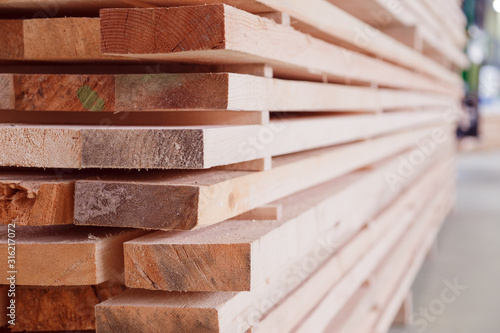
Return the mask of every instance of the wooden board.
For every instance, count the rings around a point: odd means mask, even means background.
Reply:
[[[73,222],[74,202],[74,180],[70,180],[62,175],[63,171],[59,170],[53,173],[43,174],[32,173],[27,177],[12,170],[2,170],[0,173],[0,223],[5,224],[14,222],[19,225],[71,224]]]
[[[94,306],[123,291],[123,286],[116,283],[104,283],[97,286],[53,287],[18,287],[18,291],[16,294],[16,302],[17,308],[16,325],[10,327],[12,332],[33,331],[69,331],[92,330],[96,329]]]
[[[0,166],[7,166],[58,168],[76,168],[81,169],[98,168],[149,169],[207,169],[213,167],[249,161],[359,140],[410,128],[414,128],[438,122],[442,119],[442,113],[437,110],[426,112],[405,112],[376,115],[306,117],[286,117],[273,119],[269,125],[172,127],[158,126],[147,127],[131,126],[92,126],[28,125],[8,124],[0,125]]]
[[[73,286],[96,285],[109,280],[123,281],[123,242],[142,236],[145,232],[107,228],[96,228],[68,226],[45,226],[43,227],[16,227],[16,283],[20,285],[33,286]],[[3,261],[0,277],[4,282],[8,276],[7,257],[7,226],[0,228],[0,249]]]
[[[330,243],[335,243],[337,248],[349,240],[373,216],[392,200],[436,159],[433,155],[410,176],[406,178],[399,188],[392,190],[384,175],[398,167],[401,159],[408,159],[412,152],[406,152],[369,170],[364,170],[302,192],[273,203],[283,208],[283,217],[278,221],[241,221],[229,220],[213,226],[194,231],[178,232],[157,232],[128,242],[124,244],[126,285],[132,288],[173,291],[235,291],[252,290],[280,279],[287,266],[294,261],[299,262],[312,252],[317,245],[317,239],[328,235]],[[314,221],[314,228],[311,228],[311,219],[315,212],[321,212],[321,216]],[[362,210],[353,215],[358,202],[366,202]],[[329,248],[329,252],[333,252],[335,248]]]
[[[333,319],[328,325],[324,332],[347,333],[360,333],[369,332],[361,330],[363,325],[373,308],[374,304],[373,295],[373,291],[371,290],[369,282],[365,282],[368,286],[362,286],[351,298],[337,315]]]
[[[421,19],[415,11],[414,6],[421,6],[419,1],[408,1],[406,0],[399,2],[395,5],[389,1],[381,0],[355,0],[351,1],[335,0],[328,0],[329,2],[362,20],[378,28],[385,28],[391,26],[416,26],[423,38],[426,44],[441,56],[451,61],[459,67],[464,68],[468,66],[469,62],[463,51],[442,36],[442,31],[435,31],[428,27]],[[465,30],[462,34],[465,36]]]
[[[394,65],[340,48],[268,20],[225,5],[208,5],[203,6],[145,9],[106,9],[101,11],[101,51],[106,54],[117,54],[139,59],[208,62],[264,62],[273,66],[275,73],[302,71],[321,72],[335,80],[374,83],[384,86],[446,92],[458,97],[459,79],[454,83],[442,84],[423,76],[415,74]],[[196,30],[192,30],[192,23],[196,22]],[[156,43],[160,38],[163,43]]]
[[[11,38],[6,47],[0,50],[0,60],[33,60],[56,61],[70,61],[78,60],[82,61],[99,60],[111,60],[120,58],[102,55],[99,49],[100,42],[99,37],[99,31],[100,25],[98,19],[73,17],[73,18],[34,19],[24,20],[0,20],[0,36],[7,32]]]
[[[436,224],[440,224],[445,217],[443,207],[446,207],[446,213],[449,209],[449,200],[451,177],[434,198],[435,202],[428,205],[435,210],[427,208],[418,218],[420,223],[411,227],[383,260],[371,275],[369,280],[358,290],[332,320],[323,332],[371,332],[381,313],[389,309],[393,313],[395,308],[393,304],[387,305],[385,301],[381,304],[376,303],[392,295],[392,290],[399,289],[404,285],[407,291],[406,283],[399,284],[402,275],[409,273],[415,276],[419,269],[412,264],[415,252],[424,252],[429,250],[428,237],[435,237]],[[388,332],[391,321],[385,320],[385,327],[375,331],[381,333]],[[323,312],[322,319],[329,317],[327,313]],[[364,311],[362,316],[352,311]],[[398,301],[402,301],[401,296],[405,296],[398,293]],[[419,258],[418,268],[423,263]],[[309,328],[311,328],[313,323],[310,323]]]
[[[436,204],[442,204],[443,197],[440,202],[433,196],[430,197],[437,200],[429,204],[424,210],[423,214],[418,215],[415,222],[410,223],[409,229],[402,232],[396,240],[391,243],[391,247],[386,250],[383,257],[369,264],[364,260],[371,255],[369,254],[363,258],[349,275],[349,279],[344,278],[321,302],[315,310],[313,314],[306,319],[295,332],[302,332],[321,331],[328,326],[329,318],[329,314],[335,313],[334,308],[341,309],[345,302],[344,298],[346,294],[354,294],[356,290],[370,274],[388,254],[392,253],[393,245],[402,243],[407,244],[414,244],[418,239],[417,235],[425,234],[431,224],[436,222],[429,216],[433,214],[441,208]],[[360,266],[360,263],[365,263],[364,267]],[[445,218],[441,215],[441,221]],[[364,273],[360,272],[364,269]]]
[[[96,311],[97,328],[101,332],[125,331],[130,332],[153,332],[161,329],[166,332],[180,330],[184,331],[211,332],[244,332],[252,326],[262,327],[259,323],[262,313],[273,306],[274,302],[278,301],[287,294],[282,284],[294,284],[296,279],[301,279],[291,271],[286,279],[282,279],[277,286],[272,284],[266,286],[267,293],[262,291],[233,293],[234,292],[185,293],[154,291],[131,289],[120,295],[97,306]],[[335,255],[328,263],[335,269],[324,271],[320,278],[324,281],[340,278],[346,272],[338,267],[340,257]],[[379,243],[382,248],[390,248],[390,242],[382,242],[391,239],[397,240],[397,233],[391,232]],[[271,330],[263,330],[263,332],[283,331],[286,321],[281,321],[276,325],[270,326]],[[405,228],[400,219],[390,221]],[[356,246],[366,243],[367,238],[363,237]],[[384,251],[380,250],[371,253],[381,256]],[[323,284],[319,284],[312,282],[316,288],[322,288]],[[352,250],[348,250],[340,256],[347,255]],[[309,298],[305,297],[299,302],[303,302]],[[307,271],[306,276],[313,272]],[[148,325],[142,325],[146,321]]]
[[[7,224],[14,220],[19,225],[50,225],[69,224],[73,223],[74,189],[74,182],[78,179],[98,176],[87,171],[83,173],[76,170],[58,169],[48,170],[44,172],[32,170],[8,168],[10,169],[0,169],[0,181],[2,192],[0,199],[0,223]],[[395,114],[390,114],[392,121],[387,121],[389,114],[379,117],[373,116],[342,120],[336,117],[333,122],[329,122],[324,119],[311,119],[308,126],[301,128],[302,119],[297,119],[298,124],[289,123],[291,131],[283,131],[283,136],[276,134],[274,143],[278,146],[284,146],[300,137],[304,149],[313,147],[318,142],[328,142],[332,144],[358,140],[366,135],[380,135],[382,130],[392,131],[413,125],[415,120],[408,114]],[[309,126],[313,126],[315,130],[311,131]],[[320,136],[311,136],[312,132]],[[356,131],[351,130],[356,124]],[[221,174],[220,172],[216,172],[211,175]],[[258,152],[257,147],[253,152]],[[301,131],[306,131],[307,135]],[[241,175],[246,173],[237,173]]]
[[[428,216],[429,222],[420,235],[417,242],[414,241],[413,248],[409,250],[410,253],[403,265],[400,265],[399,273],[393,274],[400,277],[395,285],[391,288],[387,286],[381,294],[383,303],[378,307],[378,320],[375,326],[373,327],[372,332],[381,333],[388,331],[401,305],[411,288],[412,284],[425,260],[427,254],[434,242],[444,220],[452,208],[454,200],[454,193],[453,186],[448,186],[444,195],[441,195],[441,200],[440,205],[434,213]]]
[[[325,0],[308,1],[307,5],[303,1],[274,0],[236,1],[232,0],[220,1],[221,2],[249,11],[261,14],[265,12],[283,12],[294,19],[291,22],[293,27],[318,38],[341,45],[349,49],[360,50],[371,53],[377,56],[410,68],[421,68],[430,75],[438,77],[442,74],[446,78],[444,71],[428,60],[377,31],[345,12],[333,6]],[[78,9],[78,15],[82,15],[82,7],[93,10],[95,15],[98,8],[113,7],[130,7],[126,1],[94,1],[70,1],[57,4],[57,14],[64,14],[69,9],[82,4]],[[51,3],[50,1],[26,2],[11,0],[0,3],[0,7],[10,8],[14,6],[36,10]],[[216,1],[183,0],[148,1],[153,6],[193,5],[198,4],[214,3]],[[366,42],[369,38],[373,42]],[[346,27],[353,27],[347,30]],[[335,20],[330,19],[335,16]]]
[[[221,73],[200,73],[198,74],[142,74],[120,75],[62,75],[0,74],[0,109],[27,111],[106,111],[115,112],[148,111],[198,111],[202,110],[257,111],[379,111],[386,109],[417,107],[448,106],[456,101],[449,96],[426,93],[403,92],[395,90],[366,88],[332,84],[291,81],[237,74]]]
[[[176,229],[188,229],[217,223],[263,205],[340,176],[404,150],[413,145],[415,141],[421,140],[431,135],[431,129],[420,129],[334,148],[328,148],[279,157],[273,160],[273,169],[257,173],[219,171],[180,173],[157,172],[129,174],[125,179],[101,177],[95,180],[78,181],[75,186],[75,224],[169,230]],[[441,135],[445,136],[448,131],[441,129]],[[302,172],[309,169],[308,173]]]
[[[397,201],[374,219],[374,223],[364,229],[336,255],[337,262],[332,260],[327,264],[323,265],[320,270],[279,304],[281,305],[263,314],[263,318],[255,332],[271,333],[291,330],[303,332],[321,332],[327,327],[331,319],[342,309],[349,299],[369,277],[370,275],[412,223],[431,198],[432,194],[440,184],[438,180],[451,168],[449,161],[437,166],[425,175],[418,186],[412,186],[402,200]]]

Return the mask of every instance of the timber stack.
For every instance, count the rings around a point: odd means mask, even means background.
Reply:
[[[183,332],[372,332],[387,332],[393,323],[407,323],[411,310],[411,285],[454,202],[455,129],[464,90],[458,72],[469,64],[462,50],[466,42],[465,19],[458,0],[398,0],[396,6],[381,0],[212,0],[100,0],[0,0],[0,188],[2,321],[12,331]]]

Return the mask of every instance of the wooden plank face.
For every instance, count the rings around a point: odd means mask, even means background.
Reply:
[[[0,59],[15,60],[23,58],[24,54],[23,26],[23,21],[19,20],[0,20],[0,45],[3,45],[0,49]]]
[[[74,181],[64,179],[64,178],[36,176],[31,175],[25,178],[21,175],[9,174],[4,171],[0,176],[0,223],[5,224],[15,221],[19,225],[34,225],[71,224],[73,221],[74,185]]]
[[[36,19],[24,21],[23,30],[24,46],[24,59],[49,61],[52,60],[94,60],[111,59],[114,57],[104,56],[100,53],[99,47],[100,43],[98,32],[100,25],[98,19],[92,18],[75,18]],[[75,36],[84,36],[85,39],[79,38],[75,38]]]
[[[77,210],[75,214],[75,224],[85,224],[85,221],[94,221],[95,225],[113,224],[115,226],[129,227],[133,224],[137,226],[142,225],[147,229],[164,229],[167,222],[170,229],[193,229],[198,223],[199,188],[195,186],[162,186],[162,184],[144,184],[125,182],[110,182],[98,184],[90,184],[86,186],[77,185]],[[137,222],[131,224],[129,219],[135,220]],[[135,207],[131,210],[125,209],[125,207]],[[99,192],[100,196],[96,196]]]
[[[89,111],[93,112],[104,111],[115,112],[176,111],[180,110],[194,112],[201,110],[212,111],[295,111],[300,112],[315,111],[372,112],[388,109],[422,106],[433,106],[448,105],[454,102],[453,98],[441,94],[410,92],[394,90],[273,79],[239,74],[216,73],[196,74],[92,75],[7,74],[0,75],[0,84],[3,89],[0,96],[0,109],[24,111]]]
[[[199,230],[184,232],[156,232],[128,242],[124,246],[126,285],[132,288],[173,291],[240,291],[255,290],[265,284],[271,284],[282,277],[283,267],[312,251],[317,244],[317,239],[331,232],[330,241],[336,243],[338,249],[366,225],[367,221],[394,199],[421,174],[425,171],[429,171],[429,165],[434,163],[436,157],[432,156],[412,177],[405,179],[405,184],[396,191],[389,191],[389,186],[384,177],[387,172],[396,168],[401,159],[407,158],[410,154],[406,152],[376,166],[373,170],[359,172],[305,191],[276,202],[284,208],[284,216],[282,221],[251,221],[230,220]],[[321,216],[314,221],[315,229],[307,229],[316,211],[321,211]],[[367,204],[355,214],[356,206],[354,198]],[[281,249],[275,253],[269,249]]]
[[[72,286],[95,285],[111,280],[116,281],[122,281],[124,272],[123,255],[123,242],[145,235],[145,231],[127,230],[112,228],[80,228],[73,226],[48,226],[40,227],[24,227],[16,229],[16,284],[27,286]],[[4,268],[0,276],[5,281],[9,275],[7,264],[8,243],[6,226],[0,226],[0,249],[6,254],[2,256],[6,263],[0,266]]]
[[[147,74],[143,75],[121,75],[117,77],[117,86],[116,90],[117,110],[128,111],[157,110],[186,110],[193,109],[224,110],[229,108],[227,100],[229,87],[229,76],[226,74]]]
[[[116,54],[149,54],[179,52],[187,50],[220,50],[226,47],[225,37],[224,6],[214,5],[216,6],[201,6],[175,7],[160,11],[149,10],[143,11],[131,11],[127,10],[115,11],[101,10],[101,37],[101,48],[105,53]],[[114,39],[107,36],[117,36],[122,33],[124,27],[128,27],[125,39],[119,38]],[[164,34],[159,41],[156,34],[161,31],[169,31],[168,36]],[[140,45],[135,42],[139,39],[143,41]]]
[[[36,110],[63,111],[115,111],[115,76],[100,75],[84,76],[75,75],[71,76],[67,75],[12,75],[13,79],[15,104],[14,109],[31,111]]]
[[[83,225],[117,226],[167,230],[176,229],[190,229],[196,226],[214,224],[310,187],[335,178],[404,150],[415,142],[428,136],[432,129],[422,129],[416,131],[382,137],[373,140],[335,148],[329,148],[282,157],[275,160],[272,170],[253,173],[236,171],[232,172],[214,170],[204,173],[192,173],[168,174],[156,173],[145,175],[142,179],[122,181],[107,179],[80,181],[76,183],[75,223]],[[298,179],[296,174],[308,169],[316,171]],[[152,206],[141,204],[144,202],[152,203]]]
[[[454,94],[458,92],[458,79],[453,75],[452,83],[444,85],[428,78],[379,60],[332,45],[271,21],[225,5],[215,5],[168,8],[140,9],[106,9],[101,11],[101,49],[103,53],[145,59],[206,62],[220,63],[235,62],[245,63],[252,62],[265,62],[276,68],[276,73],[280,72],[317,71],[337,81],[375,83],[384,86],[440,91]],[[196,29],[192,31],[190,23],[193,19],[197,22]],[[174,16],[181,19],[175,22],[167,19]]]
[[[101,302],[121,293],[125,288],[120,284],[108,282],[97,286],[84,286],[52,288],[42,287],[19,287],[16,296],[17,313],[16,320],[16,326],[9,326],[13,332],[32,331],[38,331],[42,329],[46,331],[70,331],[95,330],[96,327],[94,307]]]
[[[273,119],[269,125],[229,126],[189,126],[183,127],[167,126],[119,126],[112,124],[112,118],[108,119],[110,123],[103,126],[25,125],[17,124],[8,124],[0,125],[0,165],[29,167],[90,169],[95,168],[130,169],[207,169],[212,167],[223,166],[230,169],[248,170],[265,169],[267,163],[257,163],[237,166],[233,164],[292,153],[349,142],[434,123],[441,120],[439,113],[430,111],[420,113],[402,112],[379,115],[364,115],[293,117]],[[388,102],[397,104],[398,100]],[[356,127],[355,131],[347,130]]]

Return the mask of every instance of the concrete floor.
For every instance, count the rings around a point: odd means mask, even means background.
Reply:
[[[500,333],[500,151],[462,154],[458,161],[458,197],[455,211],[446,222],[438,238],[437,251],[424,265],[414,284],[414,304],[412,325],[405,328],[393,328],[390,333]],[[454,283],[460,286],[450,288]]]

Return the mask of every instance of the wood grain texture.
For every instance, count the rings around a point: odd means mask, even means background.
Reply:
[[[132,288],[173,291],[235,291],[254,290],[265,284],[269,285],[280,279],[290,263],[300,262],[313,252],[319,239],[329,236],[329,241],[336,244],[336,250],[348,241],[366,224],[369,219],[394,199],[436,160],[433,155],[410,177],[405,179],[403,184],[392,192],[384,175],[397,167],[401,159],[407,159],[411,153],[404,153],[376,166],[372,171],[365,170],[326,184],[315,187],[274,203],[284,208],[282,220],[246,221],[231,220],[195,231],[183,232],[157,232],[125,243],[125,261],[126,285]],[[354,217],[357,202],[367,202]],[[314,220],[314,228],[308,228],[316,211],[322,214]]]
[[[6,59],[11,60],[18,59],[22,57],[24,53],[23,28],[23,21],[19,20],[0,20],[0,44],[2,47],[0,50],[0,59]]]
[[[241,62],[266,62],[272,65],[277,73],[281,70],[291,71],[305,69],[322,72],[336,80],[375,83],[384,86],[408,88],[444,92],[456,95],[460,83],[442,85],[425,77],[376,59],[346,50],[277,24],[272,21],[223,5],[208,5],[204,6],[146,9],[106,9],[101,11],[101,49],[104,54],[118,54],[136,58],[151,59],[220,62],[236,61]],[[196,22],[196,30],[191,29],[192,21]]]
[[[436,224],[441,224],[445,219],[447,212],[444,214],[442,206],[448,204],[448,200],[447,196],[450,191],[448,182],[443,183],[444,187],[438,190],[438,195],[433,197],[434,201],[430,202],[410,224],[406,223],[406,230],[400,231],[400,239],[393,240],[390,248],[385,250],[383,257],[367,265],[365,272],[360,274],[361,270],[359,264],[352,272],[348,274],[338,286],[334,287],[322,301],[314,310],[296,329],[297,332],[323,331],[327,326],[332,313],[334,314],[342,308],[346,301],[345,295],[350,294],[355,294],[357,287],[362,285],[364,280],[371,275],[378,279],[378,270],[382,267],[386,266],[388,262],[394,272],[390,277],[400,275],[399,271],[408,267],[400,264],[400,262],[392,260],[392,257],[395,252],[405,255],[399,256],[407,261],[411,261],[416,248],[422,247],[428,249],[428,243],[423,238],[429,234],[435,236],[434,232]],[[375,292],[390,290],[398,285],[398,279],[394,280],[382,280],[382,282],[373,287]],[[375,331],[380,333],[389,331],[391,320],[383,329],[376,329]],[[352,274],[356,269],[358,274]],[[350,281],[346,279],[348,277],[352,278]],[[379,308],[376,303],[375,308]],[[352,275],[358,275],[356,278]]]
[[[345,246],[326,263],[309,279],[281,302],[280,306],[263,313],[263,317],[256,331],[274,333],[289,330],[322,332],[328,325],[331,319],[342,309],[349,299],[365,282],[404,233],[431,201],[433,194],[439,187],[443,179],[450,180],[451,160],[446,158],[437,164],[413,185],[409,189],[369,223],[367,228],[363,229]]]
[[[27,176],[18,174],[4,170],[0,174],[0,223],[5,224],[14,222],[19,225],[32,225],[73,224],[74,198],[74,181],[69,180],[64,177],[59,178],[54,175],[31,175]]]
[[[406,149],[417,141],[425,138],[433,131],[427,128],[383,137],[372,140],[334,148],[327,148],[280,157],[273,160],[273,169],[257,173],[220,171],[180,173],[176,174],[158,173],[141,174],[139,178],[124,180],[107,179],[78,181],[75,187],[75,224],[84,225],[115,226],[168,230],[175,229],[191,229],[197,226],[204,226],[217,223],[263,205],[340,176]],[[295,177],[302,170],[312,170],[299,178]],[[151,203],[144,206],[144,202]]]
[[[133,332],[145,332],[185,330],[189,331],[195,327],[196,331],[211,332],[244,332],[252,326],[252,330],[260,330],[262,326],[258,325],[266,309],[280,309],[283,305],[273,308],[271,304],[288,294],[283,286],[288,280],[277,286],[271,285],[266,286],[267,294],[261,290],[253,292],[240,292],[182,293],[132,289],[96,307],[97,323],[98,330],[104,332],[122,331]],[[385,256],[407,228],[412,221],[411,217],[406,218],[404,224],[401,219],[400,208],[394,214],[389,214],[384,218],[378,218],[374,220],[375,235],[365,229],[362,235],[328,260],[327,264],[313,274],[304,295],[310,295],[312,285],[314,290],[320,290],[321,295],[325,294],[324,284],[335,284],[335,281],[366,280],[367,276]],[[304,314],[307,297],[293,298],[295,311],[299,311],[298,317]],[[261,332],[282,332],[285,325],[290,323],[282,321]],[[357,257],[352,255],[353,250],[361,256],[368,253],[364,260],[358,263]],[[418,192],[411,197],[419,203],[422,192]],[[357,267],[353,274],[348,273],[350,265]],[[263,310],[258,304],[267,304]],[[356,281],[351,286],[356,291]],[[247,318],[251,318],[252,324],[248,323]],[[407,209],[407,205],[403,205],[403,210]],[[173,324],[174,316],[176,316],[175,325]]]
[[[449,96],[432,93],[405,92],[396,90],[355,87],[340,85],[304,82],[257,77],[248,75],[221,73],[204,73],[200,74],[154,74],[132,75],[54,75],[0,74],[0,85],[6,89],[0,94],[0,109],[7,109],[23,111],[103,111],[120,112],[143,111],[190,111],[205,110],[254,111],[376,111],[409,107],[427,107],[449,105],[456,101]]]
[[[16,294],[16,300],[17,310],[16,325],[10,327],[13,332],[32,331],[65,331],[96,330],[94,306],[122,292],[125,288],[121,285],[116,283],[105,283],[97,286],[53,287],[18,287],[18,291]]]
[[[10,166],[89,169],[94,168],[151,169],[206,169],[218,166],[228,166],[234,170],[239,168],[234,164],[348,142],[441,121],[442,111],[437,109],[426,112],[402,112],[379,115],[287,117],[273,119],[268,125],[230,126],[192,126],[188,127],[144,126],[74,126],[24,125],[10,124],[0,125],[0,166]],[[248,165],[243,170],[256,170]]]
[[[3,74],[0,74],[0,110],[11,109],[15,109],[15,99],[14,84],[12,76]]]
[[[451,61],[458,66],[464,68],[468,66],[469,62],[462,49],[457,47],[447,38],[443,37],[443,30],[437,30],[428,26],[428,22],[425,21],[426,15],[422,16],[417,10],[422,7],[421,1],[409,1],[405,0],[401,1],[396,5],[391,5],[390,1],[378,0],[356,0],[352,1],[334,0],[327,0],[331,3],[354,16],[378,28],[385,28],[391,26],[416,26],[423,38],[425,43],[433,49],[433,53],[437,53],[441,56]],[[465,29],[457,27],[457,33],[461,33],[465,38]]]
[[[78,228],[74,226],[45,226],[43,227],[24,227],[16,230],[16,284],[30,286],[73,286],[96,285],[109,280],[122,281],[124,272],[123,259],[123,242],[142,236],[145,232],[105,228]],[[0,275],[4,281],[8,276],[7,257],[7,227],[0,227],[1,240],[0,244],[5,264],[2,264],[3,271]]]
[[[325,330],[325,332],[347,333],[358,332],[368,332],[361,328],[367,320],[367,318],[374,307],[373,292],[370,287],[368,281],[355,293],[338,314],[336,314]]]
[[[392,266],[394,271],[391,275],[393,278],[393,284],[379,282],[376,287],[379,293],[378,299],[379,303],[377,320],[372,327],[372,332],[382,333],[387,331],[390,327],[401,305],[407,296],[417,275],[425,260],[427,254],[430,250],[436,238],[444,220],[449,213],[453,206],[454,200],[454,185],[448,184],[438,196],[437,204],[434,212],[428,212],[424,213],[428,221],[426,225],[420,226],[420,230],[414,232],[413,239],[405,242],[407,244],[400,244],[398,251],[405,251],[408,255],[400,258],[398,262],[392,262]],[[384,270],[388,270],[386,261],[380,269]],[[388,261],[392,260],[388,257]]]
[[[99,48],[100,43],[99,36],[99,30],[100,26],[99,19],[90,18],[66,17],[64,18],[36,19],[16,20],[0,20],[0,35],[9,37],[8,43],[2,44],[8,46],[0,51],[0,60],[20,60],[61,61],[98,61],[117,59],[117,57],[112,57],[101,54]]]
[[[281,12],[293,17],[292,23],[293,27],[311,35],[353,50],[361,50],[410,68],[420,68],[427,71],[429,75],[440,77],[446,77],[445,73],[417,52],[413,52],[368,26],[364,22],[357,20],[349,14],[331,5],[327,0],[318,0],[310,1],[306,4],[301,1],[279,0],[266,0],[244,1],[226,0],[221,2],[261,15],[265,12]],[[82,6],[88,9],[92,8],[96,14],[98,8],[113,7],[131,7],[126,1],[111,1],[107,0],[96,3],[91,1],[71,1],[63,3],[58,3],[58,14],[64,14],[68,6],[73,8],[82,2],[79,13],[81,16]],[[153,6],[171,6],[213,3],[217,1],[183,0],[162,0],[160,1],[148,1]],[[26,7],[51,4],[51,1],[23,2],[11,0],[0,4],[0,7],[6,7],[19,6]],[[450,10],[460,12],[458,6],[452,5]],[[373,42],[366,42],[366,38],[371,38]],[[345,29],[348,25],[351,29]],[[330,19],[335,16],[335,20]],[[459,19],[463,17],[463,13]]]

